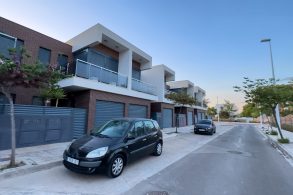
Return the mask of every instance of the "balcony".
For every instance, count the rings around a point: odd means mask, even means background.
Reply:
[[[133,90],[149,94],[154,95],[156,95],[156,88],[152,85],[148,83],[143,82],[139,80],[132,78],[132,90]]]
[[[97,81],[103,83],[114,85],[125,88],[127,88],[127,85],[128,77],[115,72],[97,65],[93,64],[77,59],[76,62],[75,72],[75,76]]]

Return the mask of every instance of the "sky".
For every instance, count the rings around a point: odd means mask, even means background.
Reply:
[[[276,79],[282,79],[293,76],[293,0],[287,0],[160,0],[24,0],[13,0],[15,1],[0,0],[1,9],[0,16],[33,29],[54,38],[65,42],[95,24],[100,23],[150,55],[153,65],[165,64],[176,72],[176,80],[189,80],[206,90],[207,98],[210,102],[209,106],[213,106],[217,103],[224,103],[224,99],[234,102],[241,111],[244,100],[241,94],[234,92],[233,85],[241,86],[244,76],[252,79],[265,78],[271,78],[272,74],[269,47],[268,43],[260,43],[261,39],[267,38],[271,39],[273,57]]]

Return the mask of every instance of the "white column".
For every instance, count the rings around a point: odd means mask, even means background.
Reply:
[[[120,51],[119,56],[118,73],[119,73],[128,77],[127,88],[131,90],[132,78],[132,52],[131,50],[127,50],[123,52],[121,52]]]

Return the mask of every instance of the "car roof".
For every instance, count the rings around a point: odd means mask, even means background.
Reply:
[[[139,121],[145,120],[152,121],[154,121],[152,119],[144,118],[135,118],[126,117],[122,118],[114,118],[110,120],[126,120],[130,122]]]

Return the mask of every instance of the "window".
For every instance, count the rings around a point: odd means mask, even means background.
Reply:
[[[14,48],[15,44],[16,38],[10,36],[2,33],[0,31],[0,55],[2,55],[6,58],[9,58],[9,53],[8,49],[13,48]]]
[[[58,66],[59,66],[61,71],[66,71],[67,67],[68,60],[68,56],[63,54],[58,54]]]
[[[134,126],[135,130],[135,137],[139,137],[145,135],[144,129],[144,125],[142,121],[138,122],[136,122]]]
[[[147,132],[148,134],[151,133],[156,132],[156,129],[154,125],[151,121],[144,121],[145,127],[146,134]]]
[[[33,96],[32,99],[32,105],[36,105],[43,106],[44,104],[44,99],[40,97],[36,96]]]
[[[41,47],[39,48],[38,59],[43,65],[48,66],[50,62],[51,54],[51,50]]]
[[[141,79],[141,71],[137,69],[132,68],[132,78],[139,80]]]

